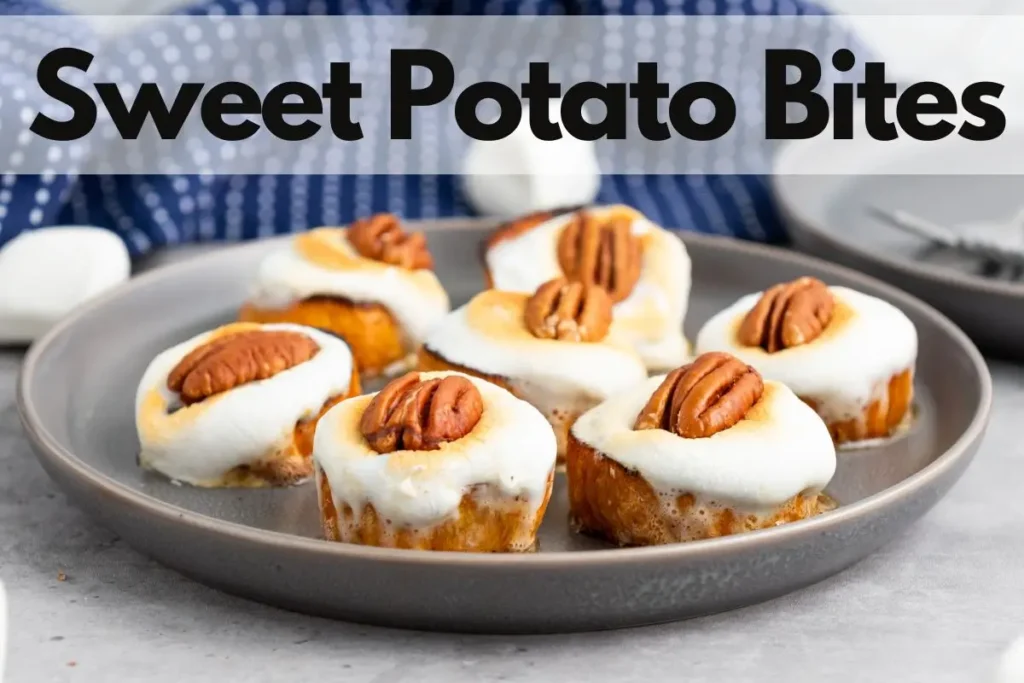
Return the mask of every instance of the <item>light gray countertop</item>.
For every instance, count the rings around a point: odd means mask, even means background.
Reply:
[[[802,681],[933,683],[986,681],[1001,651],[1024,630],[1024,594],[1019,583],[1024,560],[1024,406],[1024,367],[994,361],[995,404],[989,433],[972,467],[948,496],[904,537],[845,573],[809,589],[760,606],[680,624],[606,633],[535,637],[459,636],[395,631],[309,618],[223,595],[184,578],[138,554],[72,507],[40,468],[22,434],[15,405],[15,381],[22,354],[0,351],[0,577],[8,588],[11,617],[7,683],[59,681],[167,681],[342,681],[348,682],[559,681],[613,682],[671,680],[723,683]]]

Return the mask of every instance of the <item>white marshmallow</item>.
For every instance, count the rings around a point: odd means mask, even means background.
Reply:
[[[366,395],[345,400],[327,412],[318,423],[314,439],[314,460],[329,482],[336,507],[340,509],[348,504],[357,515],[369,502],[383,519],[390,520],[389,527],[424,527],[440,523],[456,512],[463,496],[477,485],[493,485],[504,495],[528,501],[534,511],[544,502],[548,484],[556,459],[556,439],[546,420],[535,408],[503,389],[483,380],[463,375],[480,391],[484,409],[481,419],[471,432],[461,439],[443,444],[435,451],[398,451],[382,455],[372,450],[359,430],[360,418],[375,395]],[[421,379],[440,378],[461,373],[421,373]]]
[[[128,251],[120,238],[109,230],[80,226],[46,228],[22,233],[0,250],[0,343],[28,343],[46,333],[52,326],[82,303],[126,281],[130,275],[131,265]]]
[[[496,141],[473,141],[467,150],[463,166],[465,193],[474,209],[483,214],[509,217],[537,211],[588,204],[595,202],[600,184],[600,171],[593,142],[568,137],[563,129],[561,140],[544,141],[534,135],[529,125],[529,107],[524,107],[522,122],[510,136]],[[550,121],[560,123],[560,100],[551,100],[549,111]]]
[[[640,277],[632,293],[624,300],[615,305],[612,334],[630,341],[651,372],[662,372],[673,369],[686,362],[690,355],[689,345],[683,334],[683,323],[687,310],[691,285],[691,261],[683,243],[677,236],[630,209],[633,214],[632,231],[643,243],[643,263]],[[551,219],[523,233],[497,243],[485,253],[485,262],[496,290],[533,293],[544,282],[562,275],[557,254],[557,243],[562,230],[572,218],[571,213]],[[598,215],[625,207],[595,207],[587,211]]]
[[[815,401],[822,416],[831,421],[855,418],[885,389],[893,376],[913,367],[916,359],[918,342],[915,326],[899,309],[880,299],[842,287],[829,287],[836,301],[848,311],[840,325],[834,323],[827,333],[807,344],[770,354],[758,347],[746,347],[738,341],[736,332],[746,315],[761,297],[761,293],[750,294],[711,318],[699,332],[695,349],[698,355],[713,351],[725,351],[754,367],[766,378],[784,383],[800,396]]]
[[[798,494],[818,493],[830,482],[836,467],[835,449],[828,431],[821,419],[788,388],[777,382],[765,381],[765,390],[758,409],[751,410],[746,418],[730,428],[706,438],[688,439],[660,429],[634,431],[633,426],[637,416],[666,377],[657,375],[645,383],[617,395],[581,416],[572,428],[573,436],[631,471],[638,472],[673,507],[679,494],[692,494],[699,500],[730,506],[752,513],[763,513],[783,504]]]
[[[170,412],[181,400],[166,386],[169,374],[187,354],[206,343],[223,328],[200,334],[159,354],[145,371],[136,394],[136,423],[141,446],[139,461],[142,467],[162,473],[171,480],[201,486],[218,486],[227,473],[240,466],[252,464],[275,452],[291,440],[296,423],[315,417],[329,399],[349,393],[353,361],[348,345],[338,338],[311,328],[289,324],[251,325],[262,329],[299,332],[310,337],[321,348],[313,358],[264,380],[248,383],[205,401]]]
[[[449,362],[478,372],[503,378],[511,390],[542,412],[554,427],[559,440],[559,453],[565,453],[563,424],[622,390],[642,382],[648,377],[645,364],[629,343],[610,334],[598,342],[576,342],[535,338],[523,321],[529,294],[488,290],[477,295],[470,303],[450,314],[424,342],[425,348]]]
[[[507,379],[523,398],[546,414],[579,408],[588,409],[624,389],[643,382],[648,377],[643,362],[627,342],[610,336],[599,342],[574,342],[535,338],[521,320],[528,295],[489,289],[478,295],[468,304],[448,315],[423,342],[427,349],[452,363]]]
[[[339,296],[356,302],[379,303],[395,315],[412,347],[419,345],[429,332],[449,311],[449,298],[433,272],[426,270],[410,271],[360,257],[345,238],[346,232],[342,229],[321,229],[308,233],[306,237],[316,236],[323,244],[357,263],[357,268],[328,268],[309,261],[292,244],[267,256],[260,265],[250,301],[258,306],[272,308],[285,307],[297,301],[316,295]]]

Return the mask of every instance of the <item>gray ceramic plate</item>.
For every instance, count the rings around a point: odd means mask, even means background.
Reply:
[[[919,366],[920,416],[910,435],[885,447],[844,453],[830,492],[842,506],[836,511],[808,521],[724,539],[643,549],[612,549],[567,531],[564,485],[560,482],[540,533],[540,553],[525,555],[483,555],[398,551],[319,541],[315,494],[310,486],[278,491],[202,491],[173,485],[137,470],[132,404],[137,381],[150,358],[166,347],[228,319],[245,296],[249,279],[260,258],[276,245],[263,242],[204,256],[146,274],[67,320],[29,351],[18,390],[22,419],[46,469],[73,500],[140,550],[189,576],[223,590],[295,610],[350,620],[406,627],[477,632],[539,632],[606,629],[694,617],[769,599],[825,578],[853,564],[898,535],[941,498],[970,462],[985,427],[991,396],[990,378],[979,354],[959,330],[925,304],[873,280],[801,255],[713,238],[685,238],[695,265],[695,287],[687,327],[691,336],[708,316],[743,294],[805,273],[880,296],[903,308],[916,324],[922,339]],[[434,229],[430,235],[438,272],[456,304],[464,302],[482,285],[478,257],[482,229]]]
[[[802,250],[879,277],[923,299],[951,317],[985,352],[1024,360],[1024,273],[993,268],[982,259],[936,247],[891,227],[865,211],[868,204],[885,210],[902,210],[962,232],[980,224],[1010,222],[1024,207],[1024,176],[944,176],[915,174],[920,167],[961,168],[945,148],[922,154],[919,148],[898,145],[854,148],[850,142],[843,144],[823,138],[790,144],[777,159],[773,187],[794,243]],[[1021,147],[1005,144],[1005,153],[1016,154]],[[829,159],[844,157],[829,170]]]

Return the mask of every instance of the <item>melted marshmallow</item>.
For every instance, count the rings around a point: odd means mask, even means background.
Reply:
[[[377,303],[388,309],[395,317],[413,346],[418,346],[437,322],[449,312],[449,301],[446,293],[434,274],[428,270],[411,271],[361,257],[348,243],[343,229],[319,229],[299,238],[316,244],[328,255],[318,263],[309,258],[309,252],[304,253],[293,244],[268,256],[260,265],[251,302],[258,306],[270,308],[284,308],[298,301],[314,296],[333,296],[359,303]]]
[[[645,365],[629,345],[611,336],[600,342],[571,342],[537,338],[528,331],[523,320],[528,295],[524,294],[490,290],[477,295],[470,303],[450,314],[425,341],[426,348],[447,361],[482,373],[507,379],[520,396],[549,416],[556,411],[581,412],[619,391],[643,381],[647,376]]]
[[[661,429],[633,431],[634,420],[665,377],[658,376],[631,390],[613,398],[583,415],[571,430],[577,439],[629,470],[637,472],[670,504],[678,495],[691,494],[698,499],[758,512],[782,505],[798,494],[817,494],[829,483],[836,468],[835,448],[826,426],[818,415],[781,383],[766,381],[763,397],[738,424],[707,438],[687,439]]]
[[[337,337],[309,328],[288,324],[263,325],[239,323],[201,334],[161,353],[149,365],[139,385],[136,400],[136,423],[141,444],[140,465],[160,472],[173,480],[198,485],[216,485],[231,469],[260,461],[290,443],[296,423],[315,417],[329,399],[349,393],[353,362],[349,347]],[[314,340],[321,348],[313,358],[265,380],[248,383],[195,404],[167,412],[180,405],[180,398],[167,387],[167,378],[174,367],[192,350],[229,331],[243,331],[248,329],[287,330],[301,332]]]
[[[442,522],[457,511],[463,496],[477,485],[492,485],[505,496],[522,498],[530,503],[534,512],[543,503],[556,458],[556,439],[545,418],[534,408],[505,390],[480,379],[467,377],[479,389],[484,407],[480,421],[468,435],[456,441],[443,444],[436,451],[400,451],[382,455],[370,448],[361,434],[358,422],[373,396],[367,395],[346,400],[331,409],[318,423],[314,441],[314,460],[329,482],[336,509],[349,505],[357,516],[367,503],[372,504],[379,516],[397,527],[422,527]],[[459,373],[420,373],[425,380]]]
[[[829,287],[837,303],[833,320],[821,336],[809,343],[770,354],[759,347],[747,347],[740,344],[737,333],[743,319],[761,297],[761,293],[748,295],[709,320],[697,336],[697,352],[727,351],[756,368],[766,378],[782,382],[803,398],[815,401],[822,416],[831,421],[855,418],[885,390],[891,377],[914,367],[917,353],[917,334],[914,325],[901,311],[885,301],[842,287]]]
[[[691,285],[691,263],[683,242],[670,232],[656,225],[636,212],[620,206],[589,210],[594,213],[629,210],[634,216],[631,230],[642,239],[643,263],[640,279],[630,296],[615,305],[613,331],[631,342],[652,372],[676,368],[687,360],[689,348],[682,331]],[[565,214],[551,219],[519,235],[500,241],[486,252],[485,261],[495,289],[531,293],[545,282],[562,275],[557,256],[557,243],[563,227],[573,218],[573,214]]]
[[[594,142],[581,140],[565,135],[557,140],[545,141],[537,138],[530,125],[529,107],[525,107],[520,124],[511,134],[499,140],[470,142],[463,161],[463,182],[466,196],[478,213],[502,216],[513,216],[538,211],[591,204],[596,199],[600,185],[600,171]],[[561,100],[553,97],[549,102],[549,121],[560,123]]]
[[[80,226],[65,226],[22,232],[0,249],[0,344],[29,342],[39,337],[83,303],[129,279],[131,270],[130,256],[124,242],[116,233],[105,229]]]

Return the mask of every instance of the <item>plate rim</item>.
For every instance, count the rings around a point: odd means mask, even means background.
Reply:
[[[106,304],[154,282],[180,277],[190,269],[201,269],[218,260],[235,258],[237,253],[265,249],[269,243],[290,239],[284,236],[230,246],[147,272],[92,300],[61,321],[27,350],[17,379],[16,400],[18,413],[35,455],[48,469],[56,468],[96,494],[116,497],[119,502],[166,523],[191,526],[198,531],[228,536],[235,542],[253,543],[284,554],[299,552],[325,554],[348,559],[404,564],[531,569],[627,564],[662,560],[681,561],[706,557],[729,551],[741,552],[840,529],[850,522],[911,498],[971,454],[987,428],[992,402],[992,379],[981,353],[962,330],[932,306],[891,285],[838,264],[796,252],[726,237],[680,232],[684,242],[830,270],[879,290],[902,306],[908,306],[942,328],[965,353],[971,363],[978,385],[980,400],[968,426],[953,444],[924,468],[884,490],[823,515],[768,529],[693,542],[633,548],[604,548],[592,550],[502,554],[418,551],[338,543],[250,526],[213,517],[154,498],[108,476],[57,442],[42,422],[31,399],[30,385],[46,352],[81,320]],[[481,227],[494,224],[486,220],[442,220],[411,222],[413,227],[436,232]]]
[[[774,157],[769,180],[772,195],[783,214],[788,214],[790,230],[795,223],[797,229],[811,233],[835,251],[850,253],[858,258],[907,275],[943,285],[958,285],[977,293],[994,294],[1024,299],[1024,283],[1003,282],[944,268],[919,264],[914,261],[891,258],[880,252],[875,252],[836,238],[829,231],[822,228],[821,223],[809,216],[802,203],[797,202],[785,185],[785,178],[820,175],[800,170],[802,155],[812,154],[816,147],[825,144],[818,138],[807,140],[792,141],[781,148]],[[892,176],[905,174],[874,174]]]

